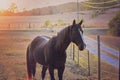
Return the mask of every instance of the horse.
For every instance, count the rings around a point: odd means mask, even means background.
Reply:
[[[58,71],[58,76],[59,80],[62,80],[63,74],[65,68],[66,56],[67,58],[66,54],[66,50],[70,43],[72,42],[76,44],[78,46],[79,50],[83,50],[85,48],[85,44],[83,38],[83,31],[81,25],[83,21],[82,19],[77,25],[75,20],[74,19],[72,25],[66,27],[60,31],[57,35],[52,37],[53,38],[50,38],[46,36],[38,36],[34,39],[32,41],[29,45],[28,44],[26,57],[27,63],[27,80],[30,80],[35,79],[36,67],[36,63],[38,63],[42,65],[42,69],[41,74],[42,80],[46,79],[45,78],[47,68],[49,70],[50,78],[51,80],[55,80],[54,75],[54,69],[57,69]]]

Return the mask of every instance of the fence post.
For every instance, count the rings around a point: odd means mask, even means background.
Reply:
[[[68,50],[69,50],[70,57],[71,59],[71,43],[70,46]]]
[[[31,23],[29,23],[29,30],[31,27]]]
[[[100,36],[98,34],[97,38],[98,44],[98,80],[101,80],[101,63],[100,50]]]
[[[79,48],[78,50],[78,65],[79,63]]]
[[[73,56],[73,44],[70,44],[70,56],[71,60],[73,58],[72,54]]]
[[[92,75],[90,73],[90,58],[89,49],[88,52],[88,76]]]
[[[10,24],[8,24],[10,30],[11,25],[10,27]]]
[[[119,49],[119,80],[120,80],[120,47]]]
[[[75,45],[73,43],[73,62],[75,59],[75,52],[74,54],[75,50]]]

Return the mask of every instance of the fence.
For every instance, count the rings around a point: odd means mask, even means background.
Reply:
[[[24,23],[26,22],[20,22],[22,23],[19,22],[17,23],[0,23],[0,25],[1,29],[0,30],[21,30],[33,29],[37,29],[43,27],[43,24],[39,23],[40,22],[36,23],[38,22],[34,23],[36,22],[32,23],[28,22]]]
[[[89,51],[89,49],[87,49],[83,51],[79,51],[79,50],[76,45],[72,43],[68,48],[70,56],[76,63],[77,64],[84,69],[86,69],[84,70],[88,73],[86,75],[88,79],[90,79],[95,80],[93,79],[102,80],[120,80],[120,54],[120,50],[119,48],[119,53],[118,57],[119,59],[117,59],[119,62],[119,66],[115,67],[107,62],[103,59],[102,60],[101,56],[103,57],[101,54],[101,49],[100,36],[97,36],[97,54],[94,54]],[[115,62],[114,62],[112,63],[117,63]]]

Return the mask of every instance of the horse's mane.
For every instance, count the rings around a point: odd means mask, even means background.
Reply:
[[[68,35],[70,31],[69,28],[70,30],[70,26],[69,26],[67,27],[66,27],[60,31],[57,35],[57,39],[58,38],[62,39],[60,38],[64,39],[67,38],[65,37],[70,35]]]
[[[67,44],[68,41],[69,40],[70,26],[67,27],[63,29],[57,34],[56,39],[58,40],[56,41],[56,47],[60,48],[61,49],[61,46],[64,47],[62,46],[64,43]],[[64,42],[64,41],[66,41]],[[66,42],[66,43],[65,42]]]

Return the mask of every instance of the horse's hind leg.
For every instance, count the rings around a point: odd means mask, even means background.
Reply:
[[[51,79],[51,80],[55,80],[54,75],[54,68],[51,66],[49,66],[49,71]]]
[[[61,66],[63,67],[59,67],[58,70],[58,74],[59,80],[62,80],[63,74],[65,67],[66,66]]]
[[[41,77],[42,75],[42,80],[44,80],[47,68],[48,67],[44,66],[42,68]]]
[[[35,63],[31,65],[32,67],[32,68],[33,80],[37,80],[35,79],[36,67],[36,63]]]

